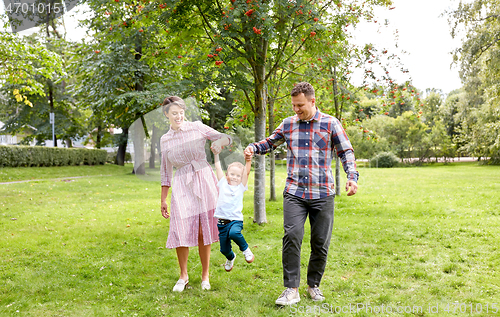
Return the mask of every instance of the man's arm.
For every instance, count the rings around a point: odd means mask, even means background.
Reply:
[[[219,154],[215,154],[214,157],[216,170],[217,176],[218,181],[224,177],[224,172],[223,172],[219,158]]]
[[[332,133],[332,139],[335,149],[340,160],[347,175],[346,191],[348,191],[348,197],[356,194],[358,188],[357,183],[359,177],[359,173],[356,169],[356,165],[354,153],[352,146],[342,126],[338,120],[334,118],[334,127],[333,131],[335,131],[338,133]]]
[[[247,150],[252,152],[252,154],[265,154],[276,148],[284,142],[285,142],[285,138],[283,132],[282,133],[284,124],[282,122],[279,127],[275,129],[271,135],[267,138],[261,141],[249,144],[244,153],[247,154]]]
[[[247,186],[248,178],[249,175],[251,170],[251,156],[247,159],[246,155],[245,157],[246,162],[245,166],[245,170],[243,174],[242,181],[243,186]]]

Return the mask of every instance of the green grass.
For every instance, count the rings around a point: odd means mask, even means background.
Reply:
[[[225,259],[219,252],[217,243],[212,245],[211,270],[212,291],[201,292],[201,269],[196,248],[192,248],[189,260],[190,288],[182,293],[173,293],[172,288],[179,276],[175,250],[165,249],[169,222],[161,217],[159,209],[160,186],[157,182],[147,181],[130,174],[132,168],[109,165],[54,168],[0,168],[0,182],[37,179],[45,180],[0,186],[0,316],[261,316],[318,315],[317,309],[323,308],[322,315],[331,315],[326,308],[369,303],[374,307],[423,306],[423,313],[393,313],[384,315],[431,316],[464,315],[444,312],[447,302],[452,313],[455,303],[467,303],[467,316],[481,304],[484,312],[473,312],[473,316],[493,316],[492,303],[500,307],[500,256],[498,240],[500,236],[500,168],[470,162],[414,168],[375,169],[361,168],[358,195],[336,197],[335,222],[328,263],[321,287],[327,299],[320,307],[305,296],[305,281],[309,251],[308,223],[303,244],[301,293],[303,310],[316,309],[316,313],[301,314],[299,309],[279,308],[273,303],[283,289],[281,261],[282,215],[281,193],[277,202],[267,202],[267,224],[260,226],[252,223],[253,197],[252,180],[245,198],[245,236],[256,256],[255,263],[247,264],[241,255],[230,273],[224,272],[223,265]],[[286,169],[279,167],[276,192],[282,193]],[[439,314],[430,314],[428,309],[439,304]],[[339,314],[362,316],[373,315],[362,310],[357,314]],[[71,176],[92,176],[76,179],[57,179]]]

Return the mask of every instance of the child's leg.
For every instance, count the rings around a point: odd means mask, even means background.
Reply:
[[[231,223],[224,225],[219,224],[217,225],[219,232],[220,248],[220,252],[229,260],[230,260],[234,259],[235,255],[233,251],[232,250],[231,244],[231,240],[229,236]]]
[[[231,227],[229,231],[229,236],[230,240],[233,240],[239,247],[241,251],[245,251],[248,247],[248,245],[246,241],[241,232],[243,228],[243,222],[241,221],[234,221],[229,224]]]

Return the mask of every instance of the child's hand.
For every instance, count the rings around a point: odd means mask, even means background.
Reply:
[[[217,141],[213,142],[211,146],[211,148],[212,152],[216,155],[220,154],[220,153],[222,150],[222,145],[221,147],[220,143],[218,139]]]

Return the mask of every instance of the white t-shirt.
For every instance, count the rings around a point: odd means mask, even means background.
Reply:
[[[214,217],[221,219],[234,220],[238,220],[243,221],[243,216],[242,212],[243,206],[243,195],[246,190],[248,190],[248,186],[245,186],[241,183],[235,186],[228,184],[226,177],[222,177],[219,181],[217,185],[219,189],[219,193],[216,210],[215,211]]]

